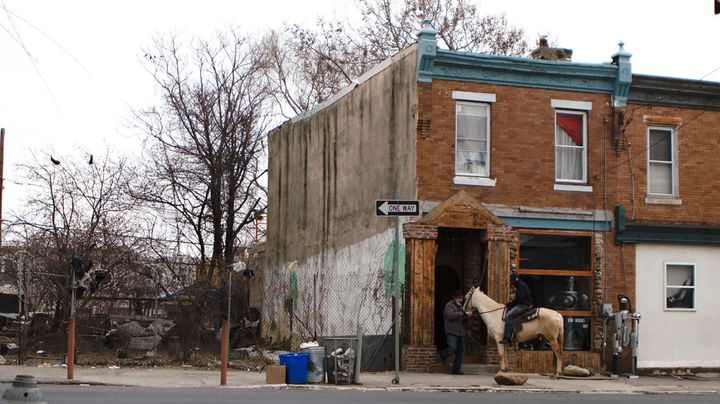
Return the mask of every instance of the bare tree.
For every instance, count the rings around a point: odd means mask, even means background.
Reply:
[[[357,24],[341,20],[327,20],[319,18],[314,27],[295,25],[289,26],[282,32],[273,32],[265,40],[271,66],[269,77],[273,85],[274,94],[282,108],[289,107],[296,115],[324,101],[371,67],[415,42],[422,20],[427,17],[431,19],[440,39],[451,50],[518,56],[528,54],[529,48],[522,29],[508,25],[505,15],[482,15],[476,5],[470,0],[356,0],[356,7],[361,19]]]
[[[189,45],[183,45],[177,37],[160,38],[155,41],[153,49],[146,53],[147,67],[157,84],[162,98],[157,106],[137,113],[138,122],[146,137],[143,159],[143,174],[133,190],[133,196],[148,205],[162,220],[159,227],[162,231],[175,230],[179,242],[191,246],[199,261],[198,279],[210,285],[218,285],[234,262],[234,247],[239,246],[239,237],[245,226],[253,223],[255,209],[264,208],[265,190],[258,181],[265,172],[261,165],[265,150],[264,132],[266,127],[269,95],[265,77],[261,74],[267,60],[251,40],[236,32],[215,35],[211,40],[194,39]]]
[[[33,310],[53,311],[56,320],[67,318],[69,307],[71,270],[73,258],[92,261],[112,273],[124,267],[132,267],[136,264],[130,252],[137,248],[138,238],[134,236],[140,228],[133,214],[135,203],[124,191],[132,177],[132,172],[123,158],[115,159],[106,156],[76,159],[65,156],[52,157],[44,153],[34,153],[30,163],[20,165],[20,169],[30,186],[23,210],[15,213],[9,224],[12,236],[19,247],[26,251],[32,263],[30,270],[44,273],[33,277]]]

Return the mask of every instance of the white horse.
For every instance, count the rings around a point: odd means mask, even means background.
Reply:
[[[562,375],[562,360],[564,332],[563,318],[558,312],[545,308],[540,308],[537,319],[523,323],[523,329],[515,335],[518,343],[531,340],[541,335],[549,342],[552,348],[556,365],[555,376]],[[496,340],[501,362],[501,371],[507,371],[508,363],[504,345],[499,342],[503,338],[505,322],[503,316],[505,305],[498,303],[485,294],[478,288],[472,287],[465,297],[464,310],[469,306],[477,310],[487,327],[489,334]]]

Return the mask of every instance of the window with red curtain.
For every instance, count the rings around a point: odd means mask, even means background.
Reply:
[[[583,116],[576,114],[569,114],[557,113],[557,123],[560,128],[570,136],[574,143],[578,146],[583,146]]]
[[[586,147],[585,143],[586,119],[586,115],[584,112],[568,111],[556,111],[555,155],[555,159],[556,165],[555,169],[556,181],[560,182],[581,183],[586,182]]]

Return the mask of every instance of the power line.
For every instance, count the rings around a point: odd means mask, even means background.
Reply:
[[[40,79],[43,85],[48,92],[58,112],[62,115],[62,112],[56,98],[47,81],[41,71],[38,65],[37,60],[32,54],[26,46],[23,41],[4,2],[4,0],[0,0],[0,5],[5,11],[12,28],[15,32],[15,36],[4,26],[0,24],[0,26],[23,50],[32,64],[34,70]]]
[[[695,81],[701,81],[705,78],[709,76],[715,72],[719,70],[720,70],[720,66],[717,66],[717,67],[699,79]]]
[[[675,135],[678,130],[698,118],[702,115],[707,112],[707,110],[703,110],[690,119],[678,126],[673,128],[671,135]],[[630,112],[630,117],[622,124],[626,127],[633,121],[635,112],[639,110],[651,107],[651,105],[641,105],[634,108]],[[627,159],[603,171],[606,173],[622,166],[630,161],[633,156],[629,156]],[[709,76],[720,69],[719,65],[708,73],[697,79],[690,82],[694,83],[701,82],[705,78]],[[662,139],[659,140],[639,150],[639,153],[643,153],[658,144]],[[593,176],[592,179],[597,179],[602,173],[598,173]]]
[[[42,35],[50,41],[69,57],[89,76],[91,76],[90,73],[84,65],[72,54],[61,44],[53,38],[48,34],[21,16],[6,7],[3,0],[3,7],[6,13],[13,16],[21,21]]]
[[[685,122],[680,125],[673,128],[671,134],[671,135],[675,135],[678,130],[687,125],[698,118],[702,115],[707,112],[707,110],[703,110]],[[614,166],[602,171],[609,172],[622,166],[625,164],[630,162],[633,156],[629,156],[629,157]],[[635,155],[636,157],[639,153],[643,153],[648,150],[652,148],[664,139],[661,138],[655,142],[641,149]],[[595,179],[599,178],[602,173],[598,173],[591,178]]]

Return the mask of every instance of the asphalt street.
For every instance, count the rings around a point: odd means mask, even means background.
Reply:
[[[573,403],[593,404],[608,403],[647,403],[662,404],[689,403],[719,403],[720,399],[718,395],[643,394],[623,395],[598,394],[514,393],[452,393],[446,392],[430,393],[408,392],[391,392],[280,390],[260,389],[208,388],[155,388],[111,387],[60,385],[39,385],[43,398],[48,404],[79,403],[204,403],[292,403],[306,402],[334,404],[340,402],[344,404],[391,403],[474,403],[552,404]],[[9,386],[2,384],[2,392]]]

